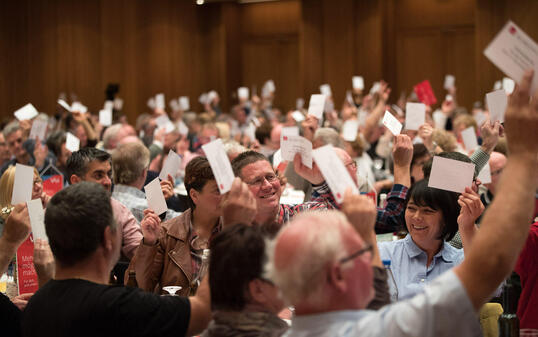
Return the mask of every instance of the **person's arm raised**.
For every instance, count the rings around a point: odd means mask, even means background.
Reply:
[[[31,231],[31,227],[27,207],[25,203],[21,203],[16,205],[6,220],[2,235],[0,238],[0,273],[4,273],[18,248],[27,238]]]
[[[534,207],[534,196],[537,182],[538,150],[538,91],[534,93],[532,100],[529,99],[529,91],[533,75],[533,71],[528,71],[510,99],[505,116],[505,129],[509,145],[510,155],[497,188],[497,192],[495,198],[486,212],[482,221],[481,230],[477,233],[472,245],[462,264],[453,269],[456,274],[462,282],[474,306],[477,311],[504,279],[512,271],[520,251],[527,237]]]
[[[409,136],[400,134],[400,135],[395,136],[394,141],[393,149],[394,169],[394,184],[399,184],[410,188],[411,181],[410,170],[411,162],[413,154],[413,147],[412,142]]]

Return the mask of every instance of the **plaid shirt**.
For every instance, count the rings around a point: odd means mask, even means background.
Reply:
[[[308,210],[316,210],[337,209],[339,208],[326,182],[318,186],[312,186],[312,196],[311,201],[296,205],[292,205],[280,204],[279,211],[277,215],[277,223],[280,225],[291,221],[294,216],[299,213]]]
[[[139,223],[141,222],[144,217],[143,211],[148,208],[149,208],[145,193],[138,189],[134,187],[125,185],[118,184],[114,185],[114,189],[112,195],[112,197],[120,202],[128,208]],[[174,211],[167,208],[165,221],[180,215],[182,214]]]
[[[377,217],[375,227],[376,234],[395,232],[405,227],[404,207],[408,189],[405,185],[395,184],[388,195],[386,200],[387,202],[385,208],[377,208]]]

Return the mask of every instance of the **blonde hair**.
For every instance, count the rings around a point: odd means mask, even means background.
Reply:
[[[448,152],[452,152],[456,150],[457,146],[457,141],[455,136],[451,133],[445,130],[439,129],[435,129],[432,134],[432,138],[433,140],[443,151]]]
[[[0,207],[8,207],[12,206],[11,202],[12,198],[14,181],[15,177],[16,170],[16,166],[10,166],[2,175],[0,179]],[[39,173],[34,166],[34,174],[39,177]]]
[[[472,116],[468,114],[460,114],[455,118],[453,123],[455,127],[456,127],[461,124],[465,125],[465,129],[472,126],[475,130],[475,133],[478,128],[477,123],[473,116]]]

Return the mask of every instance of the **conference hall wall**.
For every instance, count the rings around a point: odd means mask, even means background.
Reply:
[[[211,2],[199,7],[189,0],[8,0],[0,4],[0,94],[0,114],[4,119],[12,115],[13,111],[31,101],[40,111],[54,113],[57,108],[55,102],[60,92],[73,93],[94,112],[102,106],[107,83],[120,83],[120,95],[125,101],[124,110],[132,123],[145,110],[148,97],[163,91],[169,100],[172,96],[189,95],[194,110],[201,110],[196,98],[204,91],[215,89],[221,94],[225,109],[235,102],[235,89],[242,84],[259,93],[265,80],[272,78],[277,86],[277,106],[287,109],[294,107],[296,97],[308,98],[323,83],[331,84],[337,103],[343,101],[345,90],[351,88],[351,75],[364,75],[367,87],[382,77],[393,85],[393,99],[403,92],[409,93],[414,84],[424,79],[430,79],[439,99],[443,98],[442,81],[446,73],[456,74],[460,102],[469,107],[493,86],[494,81],[503,76],[483,55],[482,51],[508,19],[512,19],[534,39],[538,41],[538,1],[530,0],[304,0],[278,1],[242,4],[235,1]]]

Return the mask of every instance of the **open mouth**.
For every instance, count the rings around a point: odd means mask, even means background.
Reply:
[[[272,197],[276,194],[276,190],[275,192],[273,192],[269,194],[262,196],[260,196],[260,199],[267,199]]]
[[[412,225],[412,228],[415,230],[419,231],[427,229],[427,226],[422,226]]]

